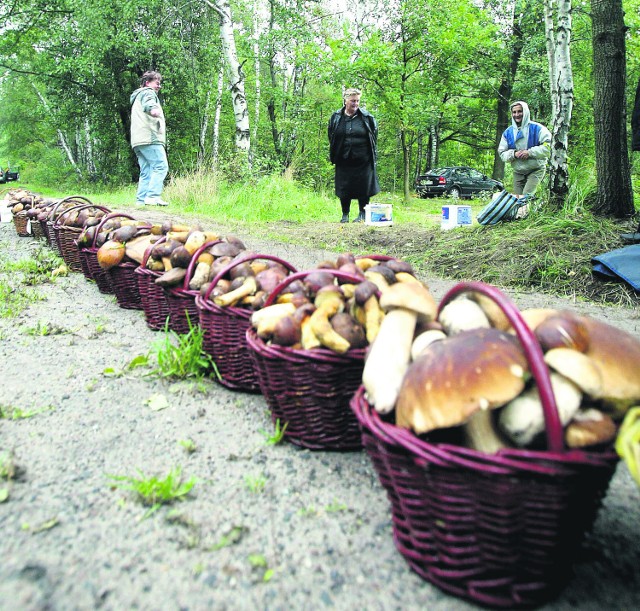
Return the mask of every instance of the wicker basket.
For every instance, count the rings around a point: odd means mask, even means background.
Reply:
[[[143,310],[142,302],[135,271],[139,267],[139,263],[129,260],[122,260],[124,261],[106,270],[106,275],[108,276],[119,306],[124,309]],[[113,218],[117,216],[134,220],[133,217],[127,214],[119,213],[113,213],[104,217],[99,227],[109,218]],[[96,238],[98,234],[98,230],[96,230]]]
[[[161,330],[168,326],[169,309],[164,289],[155,283],[155,279],[159,277],[162,273],[153,271],[147,268],[146,265],[154,245],[150,245],[145,252],[143,260],[141,264],[135,271],[141,301],[144,312],[147,325],[150,329],[157,330]],[[165,235],[154,244],[159,244],[167,240]]]
[[[45,239],[46,237],[42,223],[36,218],[32,218],[29,220],[31,231],[32,236],[37,239]]]
[[[267,344],[259,338],[253,328],[248,328],[246,335],[247,345],[254,363],[261,391],[271,411],[272,420],[288,424],[284,436],[294,444],[313,450],[357,450],[362,448],[359,425],[349,406],[351,398],[361,383],[366,349],[352,349],[343,354],[338,354],[326,348],[304,350]],[[293,281],[306,277],[311,271],[293,273],[273,290],[265,305],[272,303],[279,292]],[[361,282],[361,278],[332,269],[312,270],[327,272],[346,282]]]
[[[78,246],[76,242],[78,237],[82,231],[82,228],[67,225],[69,218],[69,213],[91,208],[109,212],[107,208],[88,203],[74,206],[70,208],[66,208],[57,218],[53,224],[53,231],[63,259],[71,271],[82,272],[87,276],[89,269],[81,260]]]
[[[224,307],[216,305],[209,297],[212,290],[222,278],[226,276],[231,269],[242,263],[260,259],[278,262],[292,272],[297,271],[289,262],[274,256],[257,254],[235,260],[221,270],[212,281],[205,295],[196,297],[196,306],[198,310],[200,326],[203,330],[203,350],[211,356],[216,365],[218,375],[215,380],[227,388],[249,392],[260,392],[260,387],[252,359],[246,344],[246,333],[250,325],[252,309],[232,306]]]
[[[86,278],[95,282],[100,292],[104,294],[114,294],[114,288],[112,283],[111,276],[107,271],[101,268],[97,259],[97,252],[99,249],[96,242],[101,229],[108,220],[122,216],[129,218],[133,218],[118,212],[111,212],[104,216],[96,227],[96,229],[90,248],[78,248],[81,265],[83,272]]]
[[[49,212],[46,224],[45,234],[47,237],[49,244],[60,257],[64,258],[60,245],[57,238],[57,234],[54,229],[54,226],[58,218],[63,212],[66,209],[62,207],[65,206],[68,208],[89,203],[92,203],[84,197],[79,195],[74,195],[62,199],[53,206]]]
[[[495,288],[479,283],[461,283],[448,292],[441,305],[463,292],[471,290],[483,293],[500,305],[519,336],[544,405],[548,451],[509,449],[490,455],[449,443],[429,441],[395,425],[375,412],[367,402],[362,387],[354,396],[351,406],[361,425],[363,444],[371,459],[391,503],[394,542],[414,571],[446,592],[492,607],[515,608],[537,606],[556,595],[567,582],[585,533],[591,527],[615,469],[617,458],[610,448],[600,451],[565,450],[563,443],[563,433],[541,348],[513,304]]]
[[[13,221],[16,232],[19,237],[31,237],[31,233],[30,220],[27,215],[27,212],[23,210],[13,214]]]
[[[179,334],[187,334],[190,330],[190,325],[198,325],[199,315],[195,300],[199,294],[199,290],[193,290],[189,289],[189,283],[194,273],[198,257],[207,249],[221,241],[219,240],[205,242],[193,255],[190,261],[183,283],[181,287],[173,287],[164,289],[166,301],[169,309],[169,328],[173,331]]]

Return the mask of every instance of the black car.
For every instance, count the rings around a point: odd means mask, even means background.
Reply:
[[[482,192],[494,193],[503,189],[503,183],[490,178],[478,171],[466,166],[456,166],[452,167],[445,167],[432,170],[425,174],[419,175],[416,181],[416,192],[422,198],[432,197],[438,195],[448,195],[455,198],[471,197]]]

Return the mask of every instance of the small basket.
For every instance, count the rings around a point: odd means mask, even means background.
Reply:
[[[81,204],[65,209],[57,218],[53,225],[53,231],[63,259],[71,271],[79,272],[83,272],[86,276],[89,270],[86,265],[81,262],[79,250],[76,240],[82,231],[81,228],[67,225],[68,217],[68,213],[90,208],[99,209],[104,212],[108,212],[107,208],[106,208],[89,203]]]
[[[490,607],[517,608],[537,606],[556,595],[568,581],[585,532],[592,526],[616,467],[617,457],[609,448],[601,451],[566,450],[551,384],[540,346],[513,303],[494,287],[475,282],[460,283],[445,295],[440,307],[462,292],[477,291],[493,299],[503,310],[520,339],[543,403],[547,435],[547,451],[508,449],[490,455],[452,444],[431,442],[393,424],[390,417],[381,417],[368,403],[361,386],[350,404],[361,425],[363,444],[372,461],[392,506],[393,535],[396,547],[416,573],[447,592]]]
[[[154,246],[166,241],[166,236],[162,236],[156,243],[149,246],[146,250],[142,263],[136,268],[135,272],[141,301],[144,312],[147,325],[151,330],[161,330],[165,328],[170,313],[164,289],[155,283],[155,279],[159,277],[161,273],[148,269],[146,266],[148,259]]]
[[[250,327],[246,333],[247,345],[254,363],[261,391],[271,411],[272,421],[288,424],[284,435],[291,443],[313,450],[336,450],[345,451],[361,449],[361,437],[358,422],[348,405],[354,393],[361,384],[366,348],[352,349],[343,354],[338,354],[327,348],[304,350],[268,344],[259,338],[255,330]],[[273,290],[264,306],[272,304],[278,293],[292,282],[306,277],[310,271],[291,274]],[[358,283],[362,278],[333,269],[312,270],[326,272],[344,281]]]
[[[95,282],[100,292],[104,294],[114,294],[114,288],[112,283],[110,274],[105,270],[100,267],[97,258],[97,252],[99,248],[96,243],[98,235],[101,229],[108,220],[122,216],[129,218],[133,217],[117,212],[112,212],[104,216],[96,227],[91,246],[88,248],[78,248],[80,260],[83,272],[86,278]]]
[[[13,221],[16,232],[19,237],[31,237],[31,233],[30,220],[27,215],[27,211],[23,210],[13,214]]]
[[[212,357],[218,372],[217,381],[227,388],[249,392],[260,393],[260,387],[252,358],[247,347],[246,333],[250,326],[252,309],[232,306],[224,307],[216,305],[209,297],[211,292],[218,282],[234,267],[242,263],[258,259],[265,259],[278,262],[292,272],[296,272],[295,268],[284,260],[274,256],[260,254],[243,257],[233,261],[222,269],[211,282],[208,290],[204,296],[198,295],[195,300],[198,311],[200,326],[203,330],[203,350]]]
[[[165,293],[165,297],[169,310],[169,328],[173,331],[179,334],[187,334],[190,330],[190,323],[195,325],[198,320],[199,315],[195,300],[199,294],[199,290],[193,290],[189,289],[189,283],[194,273],[198,257],[208,248],[220,242],[220,240],[215,240],[206,242],[192,255],[182,286],[163,289]]]
[[[40,240],[46,238],[42,224],[37,218],[38,217],[34,217],[29,219],[29,224],[31,232],[32,237]]]
[[[50,210],[46,221],[46,228],[44,231],[49,244],[58,255],[63,258],[63,253],[58,240],[57,234],[54,229],[54,226],[58,218],[65,210],[60,207],[68,203],[68,208],[89,203],[91,202],[82,196],[74,195],[59,200]]]

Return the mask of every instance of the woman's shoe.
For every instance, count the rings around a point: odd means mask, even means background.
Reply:
[[[365,214],[364,212],[360,212],[357,217],[352,221],[355,223],[361,223],[365,221]]]
[[[349,221],[349,215],[344,213],[341,219],[340,223],[348,223]]]

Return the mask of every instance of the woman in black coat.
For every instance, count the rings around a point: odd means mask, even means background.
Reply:
[[[332,114],[328,127],[328,133],[330,148],[330,160],[335,166],[335,194],[340,199],[342,211],[341,223],[348,223],[351,200],[357,198],[359,206],[359,214],[353,222],[363,222],[365,218],[365,207],[369,202],[370,197],[380,192],[380,188],[376,172],[377,144],[378,127],[376,121],[372,115],[359,107],[361,94],[360,89],[350,88],[344,92],[344,107]]]

